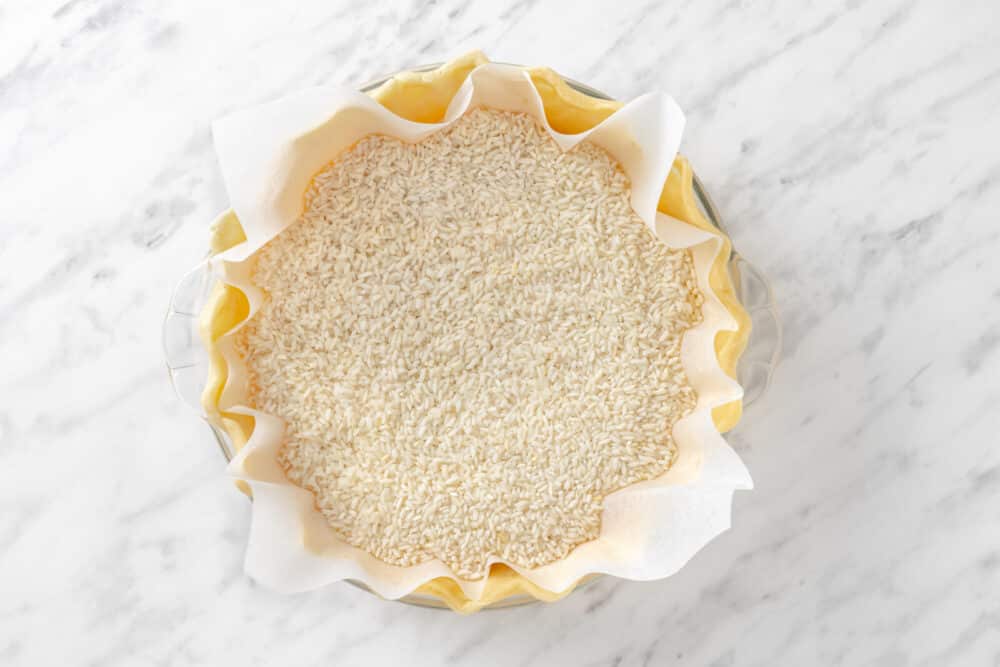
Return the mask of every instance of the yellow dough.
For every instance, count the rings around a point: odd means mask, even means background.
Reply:
[[[723,247],[711,270],[709,282],[714,292],[737,322],[737,330],[719,332],[714,342],[721,369],[734,378],[738,359],[745,348],[750,331],[750,318],[737,299],[728,267],[731,241],[707,220],[699,208],[693,189],[693,172],[687,160],[678,155],[661,194],[658,207],[661,212],[718,235],[722,239]],[[209,372],[202,398],[208,419],[227,430],[237,451],[247,442],[254,426],[252,417],[220,411],[218,402],[228,377],[226,362],[217,345],[219,339],[249,316],[249,304],[244,293],[233,286],[217,284],[201,314],[199,331],[209,351]],[[373,98],[397,115],[419,122],[441,122],[453,96],[471,71],[488,60],[483,54],[474,51],[430,72],[406,72],[398,75],[370,93]],[[543,68],[529,68],[529,73],[542,99],[548,121],[560,133],[579,133],[594,126],[622,107],[621,102],[592,98],[572,88],[553,71]],[[554,601],[570,593],[580,582],[559,593],[541,589],[505,565],[494,565],[490,571],[481,600],[469,600],[454,580],[442,577],[428,582],[417,589],[417,593],[434,596],[456,612],[470,613],[508,597],[525,595],[545,601]],[[228,210],[212,225],[210,247],[214,255],[245,240],[244,232],[235,214]],[[713,419],[720,432],[729,431],[741,417],[742,402],[738,400],[713,409]]]

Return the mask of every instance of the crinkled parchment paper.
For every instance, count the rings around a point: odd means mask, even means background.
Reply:
[[[712,420],[712,409],[741,398],[742,390],[721,368],[713,345],[717,332],[737,329],[737,323],[710,287],[709,273],[723,246],[723,237],[657,212],[657,201],[676,154],[685,118],[672,99],[662,94],[645,95],[629,103],[587,132],[572,135],[555,132],[547,122],[542,102],[530,76],[521,68],[490,63],[474,68],[452,100],[442,123],[415,123],[395,115],[366,95],[339,87],[316,88],[220,119],[214,126],[215,143],[232,206],[247,238],[211,261],[220,280],[245,292],[252,316],[264,295],[250,282],[250,259],[255,251],[299,217],[310,178],[337,155],[365,136],[376,132],[414,143],[450,125],[470,107],[482,106],[530,114],[542,124],[565,151],[584,139],[596,143],[620,161],[632,184],[632,206],[659,239],[673,248],[690,248],[700,288],[705,296],[702,322],[684,334],[681,359],[699,400],[694,411],[673,427],[678,454],[675,464],[660,478],[623,489],[605,498],[600,537],[576,548],[565,559],[532,570],[505,563],[529,581],[549,591],[563,591],[588,574],[603,573],[634,580],[656,579],[672,574],[710,540],[729,527],[732,491],[752,487],[743,463],[722,438]],[[245,570],[257,581],[281,591],[303,591],[344,579],[360,581],[384,598],[399,598],[438,576],[454,578],[469,599],[479,599],[487,579],[461,580],[440,560],[409,567],[389,565],[337,538],[315,506],[311,494],[289,482],[276,459],[285,428],[282,419],[247,407],[246,369],[233,345],[238,326],[213,343],[228,367],[228,376],[216,407],[223,412],[254,417],[253,434],[228,467],[232,476],[250,487],[254,503]]]

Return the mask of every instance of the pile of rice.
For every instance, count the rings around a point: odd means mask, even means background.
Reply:
[[[600,533],[602,498],[623,487],[664,474],[676,456],[671,427],[697,403],[679,360],[682,334],[701,319],[701,300],[689,251],[671,250],[659,243],[630,206],[630,185],[618,163],[587,141],[564,154],[533,118],[479,108],[418,145],[373,135],[342,154],[313,179],[302,217],[257,253],[254,280],[270,297],[242,331],[239,344],[250,370],[252,404],[288,421],[280,460],[292,482],[312,492],[319,509],[340,537],[387,563],[409,567],[437,557],[465,579],[484,576],[490,558],[530,567],[551,563]]]

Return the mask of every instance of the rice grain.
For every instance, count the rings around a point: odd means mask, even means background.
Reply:
[[[437,557],[466,579],[481,578],[491,556],[529,568],[551,563],[600,533],[602,499],[613,491],[664,474],[676,456],[671,427],[697,403],[679,360],[682,334],[701,319],[701,303],[689,251],[672,250],[656,240],[631,207],[629,181],[615,160],[587,141],[564,153],[530,116],[475,108],[448,129],[414,145],[379,135],[364,139],[317,174],[307,193],[304,214],[255,255],[254,280],[269,297],[241,332],[238,345],[249,367],[252,405],[285,419],[289,428],[278,457],[290,480],[313,493],[319,510],[340,537],[387,563],[408,567]]]

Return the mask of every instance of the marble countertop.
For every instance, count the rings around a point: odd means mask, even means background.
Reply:
[[[687,5],[579,2],[571,13],[559,2],[309,2],[268,4],[38,0],[0,5],[0,471],[0,665],[440,664],[597,665],[1000,665],[1000,242],[1000,16],[992,3],[894,2],[700,2]],[[402,66],[445,59],[474,47],[498,60],[543,64],[625,99],[655,88],[672,93],[689,115],[683,147],[715,198],[738,247],[771,277],[785,324],[786,348],[773,388],[730,436],[758,485],[734,498],[734,526],[670,579],[645,583],[603,580],[561,602],[465,617],[385,602],[345,585],[287,598],[257,587],[241,571],[250,507],[228,482],[211,434],[172,394],[161,359],[160,326],[171,287],[204,253],[207,221],[227,205],[208,130],[220,114],[317,83],[359,83]]]

